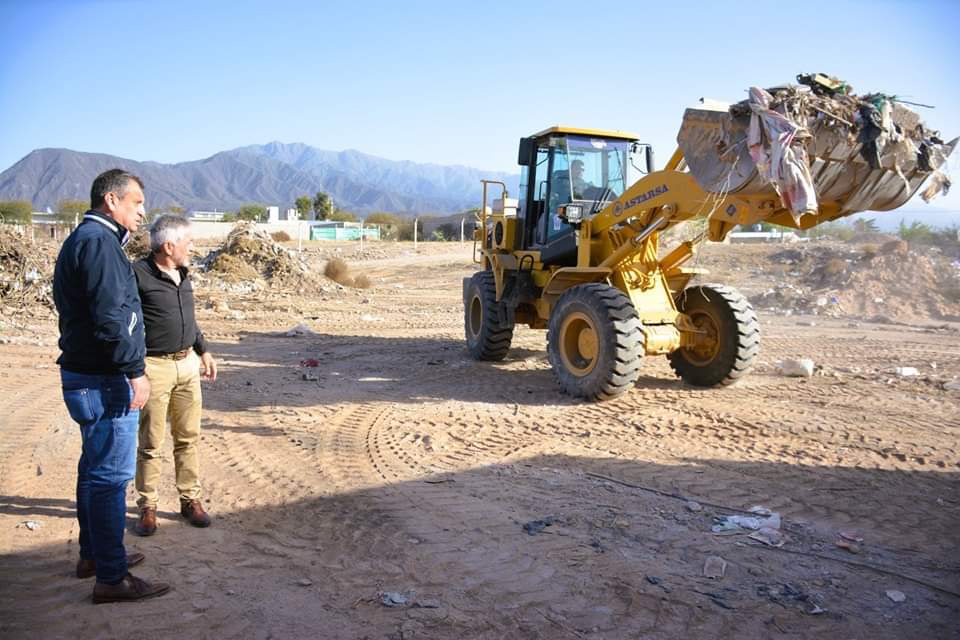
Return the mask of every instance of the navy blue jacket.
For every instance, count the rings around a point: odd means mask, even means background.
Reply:
[[[126,229],[107,216],[95,211],[85,213],[83,222],[71,233],[62,246],[55,267],[53,289],[55,305],[59,314],[60,339],[59,344],[62,354],[57,362],[62,368],[73,372],[95,374],[123,374],[131,379],[145,374],[145,338],[142,311],[135,275],[122,246],[128,234]]]

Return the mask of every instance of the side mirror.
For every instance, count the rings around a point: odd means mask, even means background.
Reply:
[[[645,148],[645,158],[647,173],[651,173],[655,171],[654,156],[654,151],[652,145],[647,145]]]
[[[534,144],[533,138],[521,138],[519,143],[518,156],[518,164],[521,166],[530,166],[532,155]]]

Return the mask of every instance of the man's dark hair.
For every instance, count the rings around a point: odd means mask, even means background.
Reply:
[[[106,194],[112,192],[122,199],[126,194],[128,190],[130,181],[135,181],[144,190],[144,182],[137,176],[120,169],[111,169],[100,174],[94,181],[91,190],[91,208],[96,209],[104,204]]]

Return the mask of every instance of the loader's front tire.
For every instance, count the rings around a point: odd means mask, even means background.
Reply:
[[[513,334],[513,324],[507,319],[504,306],[496,301],[496,292],[494,274],[490,271],[481,271],[474,274],[470,279],[465,281],[464,291],[465,335],[468,349],[473,358],[479,360],[498,361],[503,359],[509,350]]]
[[[629,298],[619,290],[606,284],[590,283],[572,287],[562,294],[551,314],[548,327],[548,357],[558,383],[564,393],[591,400],[601,400],[614,397],[633,387],[639,376],[641,361],[644,354],[644,339],[636,312]]]
[[[733,288],[716,284],[707,284],[689,288],[682,292],[677,302],[678,310],[686,314],[698,329],[705,332],[710,339],[700,346],[680,348],[668,356],[671,367],[686,382],[694,386],[707,387],[730,385],[742,377],[752,368],[760,347],[760,329],[755,311],[745,297]]]

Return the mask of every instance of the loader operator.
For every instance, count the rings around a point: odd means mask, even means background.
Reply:
[[[595,189],[595,186],[583,179],[584,168],[584,164],[582,160],[573,160],[571,164],[571,183],[574,200],[579,200],[586,199],[585,195],[588,190]]]

